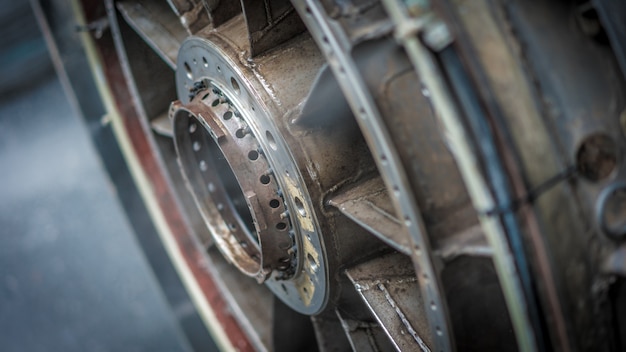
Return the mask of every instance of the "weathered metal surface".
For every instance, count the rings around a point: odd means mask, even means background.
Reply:
[[[353,351],[372,352],[394,351],[396,350],[389,340],[383,329],[375,322],[369,322],[351,319],[345,317],[337,310],[337,315],[341,321],[341,325],[350,342]]]
[[[415,4],[409,9],[406,4],[396,0],[384,0],[385,7],[396,24],[395,33],[396,37],[403,45],[416,71],[421,78],[431,100],[437,117],[444,129],[446,137],[471,198],[474,207],[478,213],[481,225],[494,252],[494,262],[499,274],[519,344],[521,349],[533,349],[542,346],[541,333],[536,314],[537,310],[525,259],[521,252],[518,227],[510,224],[515,222],[515,217],[510,213],[501,219],[497,216],[490,216],[487,211],[499,207],[501,202],[506,202],[507,193],[506,182],[499,171],[499,159],[492,157],[495,152],[490,140],[491,136],[485,128],[485,143],[481,140],[474,146],[471,139],[471,133],[462,119],[462,108],[469,108],[460,103],[475,103],[467,95],[455,95],[461,93],[473,94],[472,91],[452,91],[446,78],[453,79],[463,74],[463,70],[451,71],[442,71],[438,64],[448,69],[446,53],[451,53],[449,45],[452,40],[451,35],[445,24],[435,17],[428,17],[430,7],[428,3]],[[482,121],[477,114],[476,105],[472,105],[472,110],[468,110],[468,123],[470,130]],[[439,44],[430,40],[423,42],[419,39],[418,34],[428,38],[439,38]],[[439,61],[435,57],[431,47],[440,52]],[[485,174],[481,171],[479,161],[484,161]],[[497,182],[493,186],[493,194],[489,182]],[[417,29],[410,26],[417,23]]]
[[[385,186],[381,178],[377,177],[355,185],[350,188],[345,190],[329,199],[328,203],[337,208],[344,214],[385,242],[397,250],[405,254],[410,255],[411,251],[411,245],[409,235],[401,220],[397,218],[392,203]]]
[[[346,273],[382,328],[399,351],[430,351],[433,345],[432,334],[425,314],[426,310],[433,307],[425,307],[422,302],[419,286],[409,258],[400,254],[388,254],[351,268],[347,269]]]
[[[294,9],[289,0],[242,0],[243,11],[246,20],[250,44],[250,53],[253,57],[261,54],[266,51],[277,47],[286,41],[304,32],[306,29],[297,13]]]
[[[189,34],[194,34],[211,23],[211,19],[206,11],[202,0],[167,0],[171,8],[179,18],[180,22]]]
[[[420,42],[415,35],[421,22],[390,20],[379,1],[361,0],[293,1],[328,63],[328,67],[302,26],[289,1],[210,1],[170,0],[175,13],[166,20],[157,19],[164,3],[120,2],[120,13],[139,35],[114,22],[113,34],[123,38],[124,46],[118,45],[130,90],[116,92],[118,99],[133,100],[135,114],[144,118],[136,123],[142,165],[155,180],[154,190],[163,204],[174,207],[164,220],[176,229],[176,240],[204,294],[209,294],[211,275],[249,339],[244,348],[276,349],[269,336],[287,350],[296,348],[280,339],[280,332],[296,328],[276,319],[306,319],[254,306],[254,295],[266,288],[248,280],[239,286],[240,274],[220,258],[213,246],[208,263],[203,250],[212,245],[211,234],[203,227],[191,231],[180,205],[190,206],[172,197],[174,186],[162,169],[176,164],[167,138],[150,135],[151,129],[167,136],[167,122],[160,116],[172,93],[171,72],[148,51],[144,41],[173,67],[174,61],[160,32],[175,24],[178,16],[195,35],[196,44],[183,48],[177,72],[178,95],[185,105],[200,92],[196,84],[217,88],[218,104],[247,116],[239,120],[224,119],[224,111],[191,109],[216,137],[217,144],[229,141],[213,159],[228,161],[215,169],[235,171],[226,188],[244,188],[249,198],[224,191],[222,205],[231,201],[239,229],[250,225],[254,233],[282,221],[294,234],[290,275],[268,278],[271,291],[300,312],[322,314],[313,319],[321,349],[379,349],[381,330],[391,337],[398,349],[454,349],[455,341],[462,350],[503,350],[516,347],[502,293],[504,288],[522,347],[533,347],[533,337],[524,321],[525,301],[516,299],[516,272],[506,248],[504,227],[497,218],[515,211],[526,232],[537,290],[554,345],[560,349],[577,348],[601,335],[607,316],[602,302],[619,305],[610,292],[616,287],[610,274],[624,274],[622,249],[623,199],[618,182],[626,171],[622,163],[624,107],[620,79],[606,80],[615,69],[610,59],[605,72],[590,80],[592,62],[605,62],[607,50],[594,48],[580,57],[585,66],[563,65],[560,70],[585,71],[580,77],[593,83],[577,89],[577,78],[561,88],[555,75],[537,74],[538,67],[545,71],[546,57],[526,27],[525,8],[514,1],[487,9],[485,1],[436,4],[447,23],[429,22]],[[459,117],[483,109],[488,127],[481,136],[498,150],[490,158],[470,140],[462,122],[447,115],[454,106],[462,106]],[[576,56],[586,39],[578,33],[557,45],[559,62]],[[393,29],[411,56],[424,43],[425,55],[414,62],[420,73],[418,77],[405,53],[388,35]],[[501,183],[485,173],[495,162],[503,165],[509,179]],[[275,193],[283,207],[267,216],[261,207]],[[491,192],[511,189],[510,206],[493,201]],[[450,66],[450,27],[462,63]],[[550,11],[537,11],[531,18],[551,29]],[[563,103],[585,89],[598,91],[564,107]],[[457,87],[449,104],[442,104],[444,85]],[[262,155],[268,158],[261,170],[247,167]],[[576,168],[580,177],[572,188],[564,181]],[[273,257],[269,270],[280,273],[279,255],[266,254]],[[258,191],[260,176],[267,175],[272,186]],[[241,236],[248,248],[259,247],[252,235]],[[472,84],[459,84],[459,72],[471,75]],[[573,338],[572,334],[595,321],[598,325]],[[590,299],[574,301],[587,286]],[[266,236],[279,241],[281,231],[269,231]],[[502,344],[490,338],[491,331],[507,340]],[[380,324],[368,325],[370,309]],[[343,272],[345,267],[358,293],[354,292]],[[499,266],[502,289],[490,258]],[[218,318],[231,328],[230,321],[217,311]],[[456,104],[470,96],[474,105]],[[211,168],[197,159],[197,169]],[[153,137],[159,139],[160,161]],[[487,316],[490,324],[475,324]],[[589,265],[576,265],[587,256]],[[565,314],[566,309],[584,314]]]
[[[284,217],[281,221],[263,216],[254,216],[260,230],[278,232],[293,238],[288,244],[272,236],[264,237],[274,243],[257,253],[261,257],[267,255],[284,262],[277,265],[267,262],[269,269],[263,269],[264,275],[268,275],[266,284],[289,305],[301,312],[310,314],[322,311],[328,300],[328,271],[316,212],[299,167],[294,161],[283,135],[275,120],[282,118],[286,111],[300,102],[308,92],[311,81],[306,78],[316,75],[321,63],[313,43],[306,39],[292,43],[289,50],[267,57],[258,57],[253,63],[239,55],[247,46],[245,24],[241,16],[214,31],[206,33],[213,41],[193,38],[184,43],[179,56],[181,65],[177,71],[177,84],[179,99],[186,104],[190,99],[189,93],[196,83],[208,78],[212,85],[223,94],[223,99],[233,106],[240,116],[231,120],[241,129],[229,133],[235,135],[234,140],[244,140],[253,136],[258,146],[253,149],[250,144],[245,152],[256,150],[268,164],[262,175],[241,175],[233,185],[244,190],[252,183],[274,194],[261,195],[260,191],[252,192],[259,195],[246,200],[252,214],[260,213],[258,209],[269,209],[272,217]],[[288,83],[276,77],[294,62],[300,63],[305,56],[308,60],[307,64],[294,67],[299,74]],[[236,165],[239,159],[227,156],[229,166],[236,174],[247,169]],[[220,218],[218,204],[204,219],[211,222]],[[229,232],[228,227],[222,226],[219,232],[213,231],[218,237]],[[288,271],[281,272],[269,270],[286,264]],[[241,251],[242,247],[231,240],[229,248]],[[273,210],[274,199],[281,209],[280,214]],[[243,257],[238,255],[229,257],[236,263]],[[212,119],[216,123],[227,119],[218,115],[219,120]],[[249,265],[253,262],[253,255],[248,257]],[[246,155],[243,163],[251,163]],[[264,182],[263,175],[268,176],[268,182]],[[224,195],[228,198],[228,192],[221,190]],[[248,243],[248,248],[253,247],[253,243]],[[276,255],[272,254],[286,252],[287,254]],[[199,193],[199,199],[206,198]],[[216,182],[216,190],[221,189]],[[286,225],[277,229],[280,224]]]
[[[341,323],[337,317],[314,316],[311,319],[314,325],[316,337],[320,351],[324,351],[341,352],[350,351],[351,347],[350,343],[343,331]]]
[[[259,283],[264,282],[274,270],[279,271],[277,275],[284,279],[290,277],[296,269],[294,242],[289,219],[285,214],[287,209],[281,196],[282,192],[272,174],[264,151],[237,109],[226,102],[227,97],[215,86],[198,91],[192,102],[183,106],[174,102],[170,111],[174,126],[175,142],[181,165],[181,170],[186,179],[189,188],[219,248],[228,259],[247,275],[256,277]]]
[[[120,13],[128,23],[153,49],[172,69],[176,70],[176,58],[181,44],[187,35],[182,26],[178,23],[178,19],[163,2],[149,1],[126,1],[115,3]]]
[[[202,0],[205,8],[209,15],[210,21],[213,28],[217,28],[242,12],[241,1],[208,0]]]
[[[430,246],[422,215],[407,179],[405,168],[401,161],[380,111],[352,56],[352,44],[349,34],[345,32],[339,23],[330,19],[323,6],[315,1],[306,1],[294,4],[311,33],[326,56],[344,94],[350,105],[383,179],[391,192],[394,205],[398,214],[403,220],[413,242],[412,256],[415,260],[415,267],[423,296],[419,298],[424,302],[432,302],[436,309],[425,310],[431,325],[438,328],[437,334],[433,335],[436,348],[445,350],[453,348],[453,343],[450,339],[448,313],[442,297],[440,284],[430,256]]]

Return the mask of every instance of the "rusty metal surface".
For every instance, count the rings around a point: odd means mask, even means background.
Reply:
[[[471,349],[515,347],[502,291],[504,287],[512,318],[525,347],[533,346],[531,330],[522,328],[526,301],[511,299],[518,273],[502,241],[512,228],[497,223],[502,212],[512,210],[486,207],[493,192],[505,189],[518,198],[511,200],[523,228],[533,271],[545,319],[556,347],[569,350],[571,339],[580,347],[603,336],[602,325],[577,336],[572,333],[608,317],[603,306],[614,282],[598,273],[623,274],[622,224],[623,210],[621,191],[611,192],[626,171],[620,157],[624,138],[619,118],[606,117],[624,115],[623,82],[609,74],[618,68],[608,63],[603,74],[594,76],[590,63],[607,62],[607,49],[594,47],[578,62],[564,65],[551,76],[536,72],[579,52],[582,39],[578,34],[558,44],[556,55],[544,56],[544,42],[535,39],[524,18],[529,13],[546,28],[564,29],[548,21],[550,11],[530,10],[514,1],[488,9],[487,2],[454,2],[438,7],[456,37],[436,36],[432,24],[422,37],[427,55],[441,59],[436,64],[449,65],[441,50],[453,41],[473,84],[459,85],[450,71],[434,69],[417,74],[402,48],[388,35],[393,31],[402,41],[419,31],[391,21],[378,0],[320,1],[206,1],[170,0],[175,16],[162,17],[149,2],[119,2],[118,8],[130,27],[113,23],[119,49],[136,114],[144,142],[141,158],[150,175],[156,173],[156,190],[175,211],[167,215],[196,278],[209,293],[213,276],[250,341],[244,348],[273,349],[269,336],[292,328],[287,324],[260,325],[277,317],[253,305],[255,290],[221,259],[213,246],[209,260],[204,252],[216,239],[229,237],[236,250],[225,257],[264,281],[274,294],[299,312],[321,315],[313,319],[320,349],[379,349],[383,330],[399,350],[431,349]],[[189,227],[190,202],[177,200],[181,177],[163,175],[163,168],[176,172],[164,110],[174,94],[170,70],[145,50],[153,50],[176,70],[176,90],[181,103],[174,105],[173,118],[190,137],[185,146],[191,153],[216,144],[210,160],[189,158],[201,174],[211,169],[224,181],[223,169],[233,172],[216,193],[214,179],[203,179],[190,189],[200,200],[219,193],[220,197],[204,220],[225,219],[224,205],[229,203],[230,215],[218,228]],[[471,135],[460,119],[454,125],[441,118],[440,88],[429,84],[439,71],[446,75],[448,88],[456,83],[453,100],[476,93],[490,129],[484,137],[498,147],[497,159],[486,159],[481,151],[455,137]],[[183,35],[163,34],[174,22],[180,19],[195,36],[180,47],[177,60],[171,54]],[[473,322],[481,321],[478,307],[483,307],[494,322],[484,326],[507,339],[500,347]],[[495,162],[502,164],[508,178],[503,184],[481,174]],[[190,261],[213,260],[215,267],[198,271]],[[479,188],[484,198],[473,207],[467,192]],[[197,129],[202,124],[210,144],[196,144]],[[562,71],[587,71],[560,81]],[[470,159],[473,178],[459,172]],[[573,168],[578,172],[576,183],[564,182]],[[587,88],[576,88],[579,79],[591,82]],[[374,314],[379,327],[365,322]],[[501,274],[499,284],[491,258]],[[576,100],[585,89],[595,91]],[[471,112],[465,104],[458,116]],[[474,346],[468,343],[470,336],[479,340]],[[311,35],[303,32],[302,17]],[[448,317],[448,302],[455,317]]]
[[[427,308],[422,303],[419,286],[409,259],[405,255],[391,254],[375,259],[352,268],[347,269],[347,274],[359,294],[369,307],[382,328],[399,351],[417,350],[430,351],[433,345],[430,329],[424,313]]]
[[[175,142],[181,165],[181,170],[213,236],[218,247],[230,261],[246,274],[257,278],[260,283],[265,281],[274,269],[280,271],[285,275],[292,275],[295,270],[291,256],[295,255],[294,244],[290,235],[291,227],[289,220],[284,214],[286,210],[283,199],[277,195],[280,191],[272,174],[268,172],[270,167],[258,142],[250,132],[246,132],[247,127],[238,110],[225,103],[225,97],[214,87],[207,87],[206,91],[201,89],[189,104],[182,106],[174,102],[169,114],[174,122]],[[241,188],[240,193],[236,192],[237,187]],[[223,159],[227,163],[217,163]]]

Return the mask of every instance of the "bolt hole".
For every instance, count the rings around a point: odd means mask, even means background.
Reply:
[[[276,199],[271,199],[273,200],[270,200],[269,204],[271,208],[278,208],[280,206],[280,202]]]
[[[235,134],[237,138],[243,138],[246,134],[244,129],[238,129]]]
[[[204,67],[208,67],[208,62],[206,58],[207,57],[202,57],[202,60]]]
[[[231,77],[230,81],[231,83],[231,85],[237,94],[240,94],[240,88],[238,83],[236,79],[235,81],[235,78]]]
[[[271,180],[269,176],[267,175],[262,175],[260,178],[260,182],[265,185],[269,184]]]
[[[305,9],[305,12],[309,15],[313,14],[312,13],[311,9],[309,9],[311,8],[307,6]]]
[[[596,182],[600,181],[608,177],[617,166],[617,148],[615,143],[612,138],[605,134],[601,133],[597,133],[585,138],[578,150],[576,158],[577,162],[577,169],[580,174],[589,181]]]
[[[218,72],[221,72],[221,68],[219,65],[216,67]]]
[[[201,100],[205,100],[210,94],[208,93],[204,95],[203,95],[201,99]]]
[[[277,150],[277,147],[276,142],[272,134],[268,131],[266,131],[266,137],[269,145],[271,149],[276,150]]]
[[[233,231],[237,229],[237,226],[234,224],[233,223],[229,223],[229,227],[231,231]]]
[[[220,101],[219,99],[215,99],[212,103],[211,106],[214,107],[218,105],[219,105]]]
[[[314,272],[316,272],[318,268],[317,262],[316,262],[314,257],[309,253],[307,253],[307,258],[310,266]]]
[[[306,211],[304,205],[302,201],[299,197],[295,197],[294,202],[297,210],[300,215],[304,217],[306,216]]]
[[[285,293],[288,293],[286,286],[282,283],[281,282],[281,287]]]
[[[193,79],[192,71],[190,65],[186,62],[185,61],[184,66],[187,78],[189,79]]]
[[[253,161],[258,159],[259,157],[259,153],[257,151],[253,150],[248,153],[248,158]]]
[[[287,224],[283,222],[280,222],[276,224],[276,228],[279,230],[285,230],[287,228]]]
[[[232,118],[233,114],[231,111],[226,111],[228,112],[224,113],[223,118],[225,120],[230,120]]]

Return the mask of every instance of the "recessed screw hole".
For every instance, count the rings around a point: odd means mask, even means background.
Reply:
[[[269,176],[267,175],[262,175],[260,178],[260,182],[265,185],[269,184],[271,180]]]
[[[191,68],[187,62],[185,62],[184,65],[185,70],[186,74],[186,75],[189,79],[193,79],[192,71]]]
[[[314,257],[309,253],[307,253],[307,259],[309,263],[310,266],[314,272],[317,271],[318,267],[317,262],[316,262]]]
[[[280,202],[276,199],[271,199],[273,200],[270,200],[269,204],[271,208],[278,208],[280,206]]]
[[[231,111],[226,111],[228,112],[224,113],[223,118],[225,120],[230,120],[232,118],[233,114]]]
[[[245,129],[238,129],[235,134],[237,138],[243,138],[246,134],[244,130]]]
[[[272,134],[268,131],[266,131],[266,137],[269,145],[271,149],[276,150],[277,150],[277,147],[276,142]]]
[[[236,79],[235,81],[235,78],[231,77],[230,81],[231,83],[231,85],[237,94],[240,94],[240,88],[238,83]]]
[[[287,228],[287,224],[283,222],[280,222],[276,224],[276,228],[279,230],[283,230]]]
[[[220,101],[219,99],[215,99],[212,103],[211,106],[214,107],[218,105],[219,105]]]
[[[259,157],[259,153],[257,151],[253,150],[248,153],[248,158],[253,161],[258,159]]]
[[[295,205],[298,212],[301,216],[305,217],[306,215],[306,211],[304,205],[302,201],[299,197],[295,197],[294,200]]]
[[[605,134],[601,133],[597,133],[585,138],[578,150],[576,158],[577,162],[577,170],[586,179],[593,182],[597,182],[606,178],[613,172],[617,165],[617,147],[612,138]]]

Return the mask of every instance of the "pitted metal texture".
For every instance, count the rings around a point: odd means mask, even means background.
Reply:
[[[239,113],[217,87],[199,90],[192,101],[183,108],[173,108],[171,112],[181,166],[194,193],[203,194],[196,201],[199,206],[216,207],[220,219],[206,219],[207,222],[223,222],[228,231],[218,231],[220,237],[215,240],[223,254],[244,273],[257,278],[259,282],[264,282],[273,270],[279,270],[281,279],[292,276],[295,269],[295,258],[296,250],[288,214],[280,189],[277,184],[264,152],[256,138]]]
[[[238,56],[239,52],[222,41],[191,37],[181,47],[178,58],[177,85],[179,100],[171,106],[170,115],[173,119],[175,140],[181,169],[187,180],[189,189],[209,231],[222,254],[243,273],[265,283],[273,292],[290,306],[301,313],[313,314],[322,310],[328,299],[327,268],[316,215],[299,168],[282,136],[280,110],[272,108],[273,102],[284,102],[288,98],[276,96],[274,91],[267,89],[268,83],[258,71],[251,75]]]

